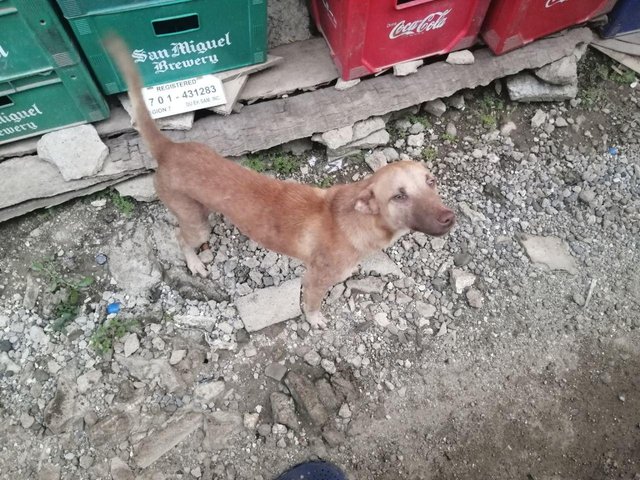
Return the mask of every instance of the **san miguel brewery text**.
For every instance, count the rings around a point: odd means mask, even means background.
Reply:
[[[165,49],[149,51],[142,49],[133,50],[132,55],[134,62],[139,63],[152,62],[154,67],[154,72],[157,74],[169,71],[184,69],[205,64],[216,64],[219,60],[217,54],[209,54],[213,50],[223,48],[231,45],[230,34],[228,31],[225,35],[217,40],[210,40],[202,42],[188,41],[171,43],[169,49]],[[199,57],[176,61],[169,61],[174,58],[184,56],[193,56],[195,53]]]
[[[555,6],[555,5],[567,2],[569,0],[546,0],[545,8],[549,8]]]
[[[35,122],[30,120],[23,123],[23,120],[42,115],[43,113],[35,103],[31,107],[31,108],[6,114],[1,112],[0,113],[0,137],[12,135],[19,132],[32,131],[37,130],[38,126]]]
[[[446,23],[448,15],[453,9],[448,9],[441,12],[435,12],[430,14],[424,18],[410,22],[403,20],[395,24],[389,34],[389,39],[395,39],[404,36],[410,36],[433,30],[442,28]]]

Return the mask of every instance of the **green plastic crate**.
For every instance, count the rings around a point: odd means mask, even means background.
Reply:
[[[92,68],[104,92],[110,94],[125,91],[126,86],[109,56],[102,46],[101,39],[108,34],[114,32],[121,36],[132,51],[132,56],[140,70],[146,86],[155,85],[258,63],[266,61],[267,30],[266,0],[177,0],[170,1],[148,0],[143,1],[105,0],[57,0]]]
[[[0,0],[0,81],[22,76],[31,75],[54,68],[70,66],[80,63],[80,56],[51,6],[47,0]]]
[[[109,109],[97,86],[93,81],[85,67],[80,64],[67,67],[57,68],[38,74],[0,82],[0,144],[6,143],[64,127],[106,119],[109,114]]]

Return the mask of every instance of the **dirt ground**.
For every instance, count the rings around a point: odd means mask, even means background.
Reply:
[[[403,142],[413,131],[427,134],[420,158],[438,175],[444,199],[458,212],[459,226],[441,242],[409,234],[385,252],[402,271],[395,275],[358,275],[365,280],[382,276],[384,288],[362,294],[349,287],[333,292],[324,307],[331,324],[326,332],[312,332],[301,317],[248,335],[233,305],[242,285],[255,289],[299,277],[301,266],[281,257],[274,259],[220,219],[213,219],[212,245],[217,256],[208,280],[190,280],[173,245],[171,218],[158,202],[143,204],[106,192],[0,224],[0,451],[0,478],[271,479],[294,464],[319,457],[340,465],[354,479],[640,479],[640,90],[611,72],[607,58],[590,52],[580,65],[580,103],[514,104],[490,87],[465,93],[466,109],[450,109],[440,119],[409,111],[387,121],[391,148],[416,156]],[[291,393],[285,384],[265,375],[265,368],[276,361],[313,382],[324,380],[336,397],[323,397],[332,434],[315,423],[296,401],[297,428],[284,427],[273,419],[272,392]],[[275,152],[247,159],[255,169],[261,160],[268,173],[324,186],[370,172],[361,156],[348,159],[339,171],[327,174],[325,152],[317,147],[286,159],[296,168],[274,167]],[[148,233],[152,261],[159,261],[161,278],[142,296],[115,285],[110,265],[119,248],[141,231]],[[560,237],[577,264],[574,274],[532,263],[519,240],[522,234]],[[193,415],[202,415],[220,428],[197,427],[148,465],[141,465],[142,451],[151,443],[171,442],[169,425],[187,425]],[[170,367],[177,386],[169,388],[159,373],[135,375],[132,357],[147,362],[168,359],[179,353],[186,356]],[[455,293],[450,275],[455,267],[473,274],[483,305],[474,308],[465,293]],[[108,325],[106,307],[120,302],[123,336],[107,333],[96,349],[99,327]],[[573,119],[567,128],[534,129],[529,122],[539,108],[551,119]],[[176,320],[182,315],[203,315],[213,319],[211,327],[184,327]],[[197,387],[216,381],[224,386],[224,394],[198,401]],[[124,340],[134,333],[141,346],[135,355],[124,357]],[[508,139],[494,131],[509,120],[518,128]],[[25,308],[25,298],[37,290],[33,307]],[[376,319],[383,312],[391,326],[382,328]],[[451,122],[456,125],[456,137],[444,133]],[[485,219],[462,213],[463,204]],[[105,253],[106,264],[95,260]],[[129,466],[117,470],[118,460]]]

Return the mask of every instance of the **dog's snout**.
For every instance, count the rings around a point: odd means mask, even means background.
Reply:
[[[452,225],[455,221],[455,215],[453,211],[449,209],[444,209],[446,210],[441,211],[437,218],[439,223],[443,225],[444,226],[448,226]]]

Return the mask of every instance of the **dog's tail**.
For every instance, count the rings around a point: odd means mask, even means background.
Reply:
[[[128,89],[128,94],[132,105],[135,124],[142,137],[156,160],[160,161],[161,154],[170,143],[172,143],[170,139],[161,133],[150,114],[147,108],[142,95],[142,80],[139,72],[131,57],[129,50],[124,41],[114,33],[106,37],[103,42],[106,48],[116,63],[126,82]]]

